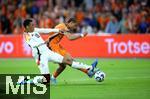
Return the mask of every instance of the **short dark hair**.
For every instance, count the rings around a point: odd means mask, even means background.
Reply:
[[[76,23],[77,22],[76,18],[71,18],[67,20],[67,23],[73,22]]]
[[[30,19],[26,19],[25,21],[24,19],[23,25],[25,28],[33,21]]]

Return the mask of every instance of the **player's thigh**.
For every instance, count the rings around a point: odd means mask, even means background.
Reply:
[[[40,57],[40,63],[38,67],[40,71],[41,74],[49,74],[50,73],[49,70],[48,63],[48,59],[46,55],[42,54]]]
[[[58,63],[62,63],[64,58],[63,56],[55,52],[51,51],[50,50],[47,54],[48,56],[48,60],[54,62]]]
[[[62,50],[60,51],[62,56],[64,56],[64,58],[63,63],[66,64],[71,65],[73,60],[72,56],[65,50]],[[62,55],[62,53],[63,53],[63,54]]]
[[[68,53],[67,53],[63,56],[67,59],[73,61],[73,57]]]

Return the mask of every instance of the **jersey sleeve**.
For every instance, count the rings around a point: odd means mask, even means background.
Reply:
[[[40,33],[46,33],[55,32],[59,32],[59,29],[55,29],[45,28],[34,28],[34,31]]]
[[[65,24],[63,23],[58,24],[55,28],[56,29],[58,29],[64,31],[69,31],[69,30]]]

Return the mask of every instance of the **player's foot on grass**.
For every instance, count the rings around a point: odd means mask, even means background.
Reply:
[[[51,78],[51,84],[56,85],[57,83],[57,82],[56,78],[52,75]]]
[[[92,70],[91,68],[88,72],[88,75],[91,79],[93,76],[99,69],[97,68],[96,67],[98,63],[98,62],[97,58],[91,65],[92,65]]]

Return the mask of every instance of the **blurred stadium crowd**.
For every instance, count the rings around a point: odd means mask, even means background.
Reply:
[[[29,18],[31,17],[35,19],[36,25],[39,27],[52,28],[56,25],[61,22],[65,22],[67,18],[74,17],[78,20],[79,24],[79,25],[76,32],[82,33],[88,31],[88,33],[92,34],[109,33],[113,34],[118,33],[150,33],[150,0],[0,0],[0,34],[22,34],[23,28],[22,23],[24,19]]]

